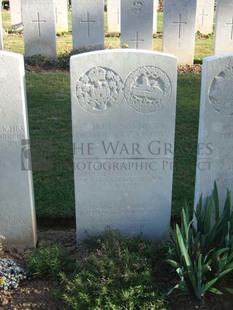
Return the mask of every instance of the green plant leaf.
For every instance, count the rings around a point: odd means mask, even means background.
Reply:
[[[189,256],[188,251],[185,246],[184,242],[180,229],[178,225],[176,225],[176,233],[178,241],[182,256],[183,256],[185,260],[186,266],[190,267],[192,265],[191,260]]]
[[[233,288],[226,288],[228,287],[224,288],[230,293],[233,294]]]
[[[208,290],[208,291],[214,294],[218,295],[222,295],[223,293],[219,290],[215,288],[214,289],[213,287]]]

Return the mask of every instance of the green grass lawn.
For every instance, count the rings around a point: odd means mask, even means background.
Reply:
[[[71,115],[70,106],[70,95],[69,76],[68,72],[51,72],[41,73],[27,72],[26,76],[30,130],[31,139],[35,195],[37,216],[42,217],[74,217],[74,192],[72,158]],[[176,129],[176,146],[174,170],[173,215],[178,215],[185,199],[192,205],[194,193],[196,150],[199,110],[200,74],[179,74],[178,86]],[[16,52],[24,53],[23,38],[21,34],[4,34],[5,49]],[[205,40],[197,40],[195,55],[196,62],[201,61],[203,57],[211,54],[213,41],[211,37]],[[71,33],[57,37],[59,54],[72,51],[72,42]],[[120,38],[110,37],[106,39],[106,48],[120,48]],[[6,30],[10,30],[10,17],[9,12],[3,11],[3,23]],[[162,50],[162,39],[154,39],[154,50]],[[158,32],[162,32],[162,13],[158,13]],[[71,17],[69,13],[69,26],[71,30]]]

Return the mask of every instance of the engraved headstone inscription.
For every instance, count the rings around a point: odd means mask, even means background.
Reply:
[[[214,10],[214,5],[215,1],[213,0],[197,0],[196,22],[196,31],[200,31],[199,32],[204,34],[208,34],[213,32]]]
[[[25,56],[31,56],[39,54],[51,58],[56,58],[56,36],[55,13],[55,9],[54,0],[22,0],[22,15],[24,30]]]
[[[4,49],[3,38],[3,32],[2,17],[2,9],[0,9],[0,50],[3,50]],[[1,1],[0,3],[1,5]]]
[[[67,32],[68,30],[68,4],[67,0],[55,0],[55,14],[56,26],[56,30],[58,33],[61,32]]]
[[[154,0],[141,0],[137,1],[133,0],[121,0],[121,44],[122,46],[126,45],[130,48],[140,49],[144,49],[153,50],[153,20],[154,4]]]
[[[115,32],[119,33],[120,31],[120,5],[121,1],[119,0],[108,0],[107,3],[107,14],[108,28],[108,32]]]
[[[126,235],[137,235],[141,233],[148,238],[164,239],[168,237],[170,220],[172,185],[176,96],[176,78],[177,62],[176,57],[160,53],[131,49],[97,52],[92,52],[71,57],[72,124],[73,132],[75,191],[76,209],[77,241],[82,240],[88,234],[99,234],[107,227],[117,229]]]
[[[233,91],[232,87],[233,81],[233,53],[213,56],[205,58],[203,62],[202,84],[201,97],[199,129],[198,148],[196,175],[195,203],[195,207],[202,193],[204,199],[212,193],[215,180],[217,183],[221,205],[225,202],[227,189],[233,192],[233,146],[232,142],[233,126]]]
[[[220,0],[222,1],[217,1],[216,12],[215,34],[214,47],[214,54],[229,53],[233,51],[233,2],[228,0]]]
[[[25,75],[23,57],[22,55],[0,51],[0,95],[1,99],[0,128],[0,178],[1,182],[0,193],[1,198],[0,217],[0,235],[4,236],[6,245],[11,246],[35,246],[36,242],[36,228],[34,204],[33,184],[30,157],[30,144],[28,128],[27,112],[25,88]]]
[[[196,9],[196,0],[182,0],[178,1],[170,0],[164,0],[164,8],[163,31],[163,51],[167,53],[171,53],[177,57],[179,64],[193,64],[194,55],[195,37],[195,31]]]
[[[10,8],[11,24],[13,29],[14,29],[21,26],[22,22],[21,4],[21,0],[10,0]]]
[[[84,47],[90,47],[103,48],[104,44],[104,4],[103,0],[77,0],[72,2],[72,28],[73,44],[73,48],[76,49]]]

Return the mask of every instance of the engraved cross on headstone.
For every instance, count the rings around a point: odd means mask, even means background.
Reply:
[[[232,19],[231,23],[226,23],[226,25],[231,25],[231,41],[233,38],[233,16]]]
[[[56,15],[56,23],[58,23],[58,15],[61,15],[62,13],[63,12],[58,12],[58,8],[56,7],[55,13]]]
[[[33,20],[30,22],[35,23],[39,24],[38,25],[38,36],[41,37],[41,29],[40,24],[42,23],[46,23],[46,20],[40,20],[40,15],[38,11],[37,16],[37,20]]]
[[[90,20],[90,15],[91,14],[87,13],[87,20],[81,20],[80,24],[81,23],[87,23],[88,37],[90,36],[90,23],[95,23],[95,20]]]
[[[183,15],[179,14],[179,21],[177,22],[173,22],[173,24],[178,24],[179,26],[179,40],[181,36],[181,28],[182,24],[187,24],[187,22],[183,22],[182,20],[182,16]]]
[[[209,15],[207,14],[205,14],[205,10],[204,7],[201,14],[197,14],[202,17],[202,25],[204,25],[204,17]]]
[[[136,32],[136,39],[132,39],[129,41],[134,42],[135,42],[135,48],[138,49],[139,47],[139,42],[143,42],[145,40],[143,39],[139,39],[139,32]]]

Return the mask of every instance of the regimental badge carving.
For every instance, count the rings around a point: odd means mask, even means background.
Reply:
[[[209,99],[212,106],[216,111],[221,113],[225,115],[233,115],[233,91],[232,87],[233,83],[233,68],[227,68],[226,70],[221,72],[220,74],[215,77],[211,84],[209,92]]]
[[[145,113],[151,113],[157,111],[162,110],[166,104],[168,104],[171,95],[172,89],[171,82],[169,78],[165,72],[160,69],[156,67],[148,66],[140,67],[129,75],[126,81],[125,88],[125,97],[130,107],[138,112]]]
[[[76,84],[76,95],[81,106],[88,111],[94,113],[103,113],[115,109],[121,102],[123,98],[123,83],[120,77],[112,70],[106,68],[100,67],[94,67],[82,75]]]
[[[134,14],[139,15],[144,12],[145,8],[145,4],[143,0],[133,0],[131,4],[131,7]]]

